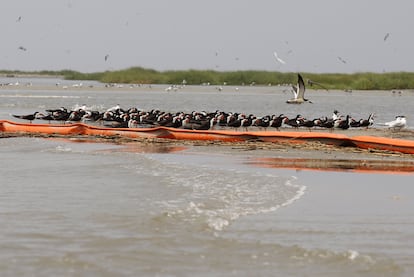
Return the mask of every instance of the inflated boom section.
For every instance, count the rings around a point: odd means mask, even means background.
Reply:
[[[370,136],[360,136],[350,137],[345,135],[321,132],[298,132],[270,131],[242,132],[227,130],[191,130],[162,127],[148,128],[103,128],[80,123],[72,124],[30,124],[20,123],[4,120],[0,120],[0,131],[11,133],[54,134],[70,136],[76,135],[95,136],[115,136],[131,138],[158,138],[184,140],[205,140],[231,142],[252,141],[272,142],[281,143],[293,143],[318,142],[326,144],[341,146],[351,146],[366,149],[372,149],[401,152],[401,153],[414,154],[414,141]]]

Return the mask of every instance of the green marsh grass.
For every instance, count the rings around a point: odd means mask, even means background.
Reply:
[[[274,85],[295,84],[297,81],[297,73],[291,72],[287,73],[267,71],[248,70],[240,71],[188,70],[181,70],[159,71],[138,67],[132,67],[127,69],[92,73],[83,73],[71,70],[51,71],[38,71],[34,72],[22,71],[12,71],[2,70],[0,74],[9,76],[20,75],[58,76],[70,80],[94,80],[106,83],[154,84],[183,84],[184,79],[186,85],[194,85],[207,84],[220,86],[223,85],[233,85],[237,86],[248,85],[259,85],[263,86]],[[356,90],[381,90],[404,89],[414,89],[414,73],[410,72],[400,72],[378,73],[365,72],[348,74],[336,73],[310,73],[302,72],[305,81],[309,79],[322,84],[329,89]]]

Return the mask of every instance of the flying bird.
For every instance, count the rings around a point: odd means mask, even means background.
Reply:
[[[104,60],[107,61],[109,57],[109,54],[107,54],[106,56],[105,54]]]
[[[282,64],[286,64],[286,62],[279,57],[277,53],[277,52],[272,53],[274,54],[274,56],[278,62]]]
[[[387,33],[384,37],[383,40],[385,41],[389,38],[390,34],[391,33]]]
[[[338,58],[337,56],[338,60],[345,64],[347,63],[346,60],[345,61],[342,57],[338,56]]]
[[[16,21],[16,22],[20,22],[22,18],[23,17],[19,16]]]
[[[18,47],[18,49],[23,51],[27,51],[27,48],[26,48],[22,46]]]
[[[299,73],[298,75],[298,82],[297,86],[292,86],[293,90],[292,91],[294,95],[294,98],[287,100],[286,103],[291,104],[301,104],[305,102],[313,103],[307,99],[304,98],[305,89],[305,85],[302,77]]]

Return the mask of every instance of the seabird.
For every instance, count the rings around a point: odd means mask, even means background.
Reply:
[[[352,127],[364,127],[368,128],[368,127],[373,125],[374,123],[374,115],[375,114],[371,113],[368,118],[369,119],[360,119],[359,121],[353,120],[351,120],[350,125]]]
[[[305,89],[305,85],[302,77],[299,73],[298,75],[298,85],[296,86],[292,86],[293,90],[294,98],[287,100],[286,103],[291,104],[300,104],[308,101],[309,103],[313,103],[307,99],[304,98]]]
[[[290,120],[285,115],[281,114],[278,117],[274,116],[273,115],[271,122],[270,120],[269,126],[275,128],[279,130],[280,127],[284,124],[286,124],[287,120]]]
[[[277,52],[272,53],[274,54],[274,56],[278,62],[282,64],[286,64],[286,62],[280,58],[279,57],[277,53]]]
[[[336,110],[334,110],[332,116],[332,120],[335,121],[340,118],[340,115],[338,111]]]
[[[389,37],[390,34],[388,32],[384,37],[384,39],[382,40],[386,41]]]
[[[299,120],[303,117],[299,114],[294,118],[292,119],[288,119],[284,120],[284,122],[285,124],[290,126],[294,128],[298,128],[299,126]]]
[[[338,60],[345,64],[348,62],[341,57],[339,55],[338,58],[337,56]]]
[[[350,117],[348,114],[345,119],[342,119],[340,118],[335,121],[334,122],[334,128],[339,128],[345,130],[349,128],[350,126]]]
[[[105,54],[104,60],[107,61],[109,57],[109,54],[107,54],[106,56]]]
[[[38,117],[36,116],[40,113],[39,112],[35,112],[35,113],[27,115],[13,115],[15,114],[11,115],[16,118],[24,119],[25,120],[29,120],[30,122],[30,123]]]
[[[18,47],[18,49],[23,51],[27,51],[27,48],[26,48],[22,46]]]
[[[388,122],[384,123],[383,125],[387,126],[390,129],[396,130],[400,130],[408,126],[407,125],[406,117],[401,115],[400,116],[396,116],[395,120]]]

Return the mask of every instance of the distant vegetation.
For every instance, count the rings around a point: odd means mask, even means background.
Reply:
[[[20,71],[0,71],[0,74],[9,76],[20,75],[59,76],[69,80],[94,80],[106,83],[156,84],[182,84],[184,79],[187,85],[198,85],[202,84],[219,85],[235,85],[239,86],[244,85],[271,85],[294,84],[297,82],[297,73],[286,73],[267,71],[231,71],[225,72],[208,70],[159,71],[138,67],[134,67],[123,70],[101,72],[93,73],[83,73],[71,70],[30,72]],[[309,79],[324,85],[327,89],[360,90],[381,90],[404,89],[414,89],[414,73],[406,72],[378,73],[356,73],[350,74],[328,73],[317,74],[316,73],[301,73],[305,80]]]

